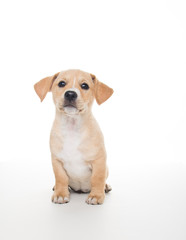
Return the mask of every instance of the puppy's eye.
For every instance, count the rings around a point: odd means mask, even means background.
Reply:
[[[67,82],[61,81],[58,83],[59,88],[60,87],[65,87],[66,83]]]
[[[84,83],[82,83],[81,86],[82,89],[88,90],[89,88],[88,84]]]

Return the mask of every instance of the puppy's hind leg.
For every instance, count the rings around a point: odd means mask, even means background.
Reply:
[[[112,189],[112,187],[108,184],[106,182],[105,187],[105,193],[107,193],[111,191]],[[106,178],[108,178],[109,172],[109,171],[107,166],[106,173]]]
[[[105,193],[107,193],[111,191],[112,189],[112,188],[109,184],[105,184]]]

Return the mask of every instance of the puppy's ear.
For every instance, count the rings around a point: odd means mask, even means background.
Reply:
[[[47,77],[41,80],[34,85],[34,88],[41,101],[41,103],[44,99],[46,95],[51,89],[54,81],[57,77],[59,74],[59,72],[53,75],[54,76]]]
[[[95,76],[96,75],[90,74],[93,82],[94,82],[95,86],[95,98],[98,104],[100,105],[104,102],[109,98],[110,98],[113,93],[114,92],[112,88],[108,87],[107,85],[103,83],[98,80],[97,79]]]

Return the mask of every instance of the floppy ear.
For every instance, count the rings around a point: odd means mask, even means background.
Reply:
[[[54,76],[47,77],[41,80],[34,85],[34,88],[41,101],[41,103],[44,99],[47,93],[51,90],[52,86],[52,85],[54,81],[57,77],[59,74],[59,72],[53,75]]]
[[[95,97],[98,104],[100,105],[104,102],[109,98],[110,98],[113,93],[114,92],[112,88],[109,87],[105,84],[97,80],[97,78],[92,74],[90,74],[95,85]]]

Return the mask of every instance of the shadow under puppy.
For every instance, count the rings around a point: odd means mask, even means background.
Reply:
[[[97,122],[93,116],[91,110],[92,105],[95,97],[98,104],[101,104],[107,100],[113,93],[113,89],[99,81],[97,79],[94,75],[78,70],[68,70],[57,73],[52,76],[44,78],[34,85],[35,90],[42,102],[48,92],[51,91],[53,96],[53,100],[56,107],[56,114],[50,137],[50,145],[53,169],[55,176],[55,182],[54,193],[51,200],[55,203],[65,203],[69,202],[70,193],[69,192],[69,186],[75,191],[90,192],[86,201],[89,204],[102,204],[105,197],[105,193],[111,190],[110,186],[106,184],[106,179],[108,176],[108,171],[106,163],[106,154],[103,136]]]

